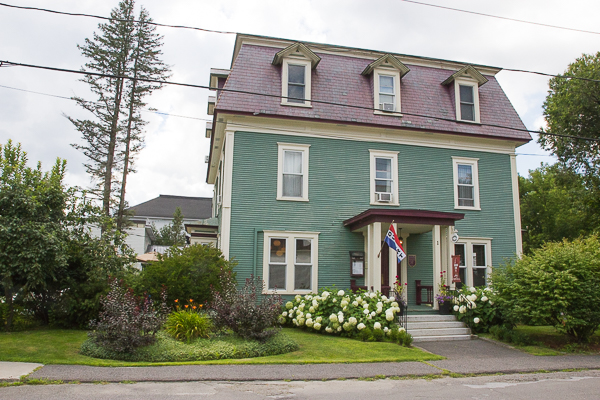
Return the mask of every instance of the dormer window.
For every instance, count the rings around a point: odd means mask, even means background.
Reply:
[[[301,43],[295,43],[280,51],[276,54],[273,60],[274,65],[282,65],[282,95],[281,105],[311,107],[311,71],[318,65],[320,58],[306,46]]]
[[[471,66],[465,66],[445,80],[441,85],[454,85],[456,117],[457,121],[480,123],[479,94],[478,88],[489,80]]]
[[[400,79],[410,70],[404,64],[391,54],[386,54],[370,64],[365,69],[361,74],[367,76],[373,73],[374,99],[374,109],[375,114],[392,114],[399,115],[401,110]]]

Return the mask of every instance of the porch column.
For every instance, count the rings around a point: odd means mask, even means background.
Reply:
[[[438,294],[438,287],[441,283],[440,276],[442,269],[441,236],[441,232],[440,225],[435,225],[432,230],[433,244],[433,274],[434,296]],[[433,308],[438,310],[438,305],[434,298]]]
[[[372,286],[374,291],[381,291],[381,260],[378,256],[381,246],[381,222],[374,222],[368,226],[368,279],[366,283],[370,292]]]

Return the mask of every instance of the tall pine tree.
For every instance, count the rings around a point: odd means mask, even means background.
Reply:
[[[82,80],[90,86],[90,90],[97,96],[97,102],[90,102],[78,97],[74,98],[80,106],[92,114],[94,119],[77,119],[68,117],[82,135],[85,143],[72,145],[83,152],[89,159],[85,166],[95,183],[93,190],[102,202],[103,213],[108,216],[116,209],[118,230],[123,226],[127,177],[129,173],[134,172],[133,163],[135,156],[143,146],[143,128],[146,123],[140,116],[141,109],[147,105],[143,99],[162,85],[145,82],[138,79],[165,80],[169,75],[169,69],[161,60],[162,37],[155,32],[155,26],[148,24],[152,21],[145,9],[141,9],[138,20],[134,18],[134,0],[122,0],[116,8],[112,10],[110,23],[99,24],[99,33],[94,33],[93,38],[85,40],[85,44],[78,47],[89,61],[84,65],[84,70],[109,75],[105,76],[86,75]]]

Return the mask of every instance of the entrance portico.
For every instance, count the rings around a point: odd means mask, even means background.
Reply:
[[[421,210],[369,209],[356,216],[343,222],[352,232],[360,232],[364,235],[365,267],[364,285],[369,290],[387,292],[398,276],[403,286],[407,287],[405,300],[415,298],[414,279],[417,275],[408,273],[408,257],[403,260],[401,266],[397,264],[396,252],[386,245],[382,247],[382,243],[390,224],[393,224],[399,237],[404,239],[403,247],[407,255],[414,255],[414,251],[407,243],[408,236],[423,238],[422,234],[431,233],[431,243],[420,244],[420,247],[429,249],[431,244],[432,252],[422,257],[425,262],[419,262],[419,267],[421,274],[425,273],[423,285],[434,286],[434,296],[441,281],[440,276],[441,272],[450,270],[452,250],[451,237],[455,222],[464,218],[464,214]],[[437,309],[437,304],[432,305]]]

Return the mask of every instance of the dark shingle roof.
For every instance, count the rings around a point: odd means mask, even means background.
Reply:
[[[211,217],[212,213],[212,198],[194,197],[166,195],[160,195],[158,197],[127,209],[134,212],[134,217],[151,217],[172,218],[177,207],[180,207],[183,215],[186,220],[193,219],[206,219]]]
[[[482,125],[455,121],[456,116],[453,85],[445,86],[441,84],[456,71],[405,63],[411,70],[401,80],[401,110],[403,118],[374,114],[372,110],[343,107],[327,104],[312,103],[312,108],[282,106],[279,98],[232,92],[221,92],[215,111],[259,112],[268,115],[326,121],[397,127],[523,141],[532,140],[529,133],[512,129],[526,129],[514,108],[494,77],[486,75],[488,82],[479,88],[480,118]],[[373,92],[372,75],[364,77],[361,73],[373,60],[362,58],[315,52],[322,58],[319,65],[312,73],[312,99],[373,108]],[[281,66],[272,65],[273,57],[280,49],[243,43],[224,88],[262,93],[281,96]],[[424,115],[443,119],[414,116],[410,114]],[[488,125],[507,126],[512,130]]]

